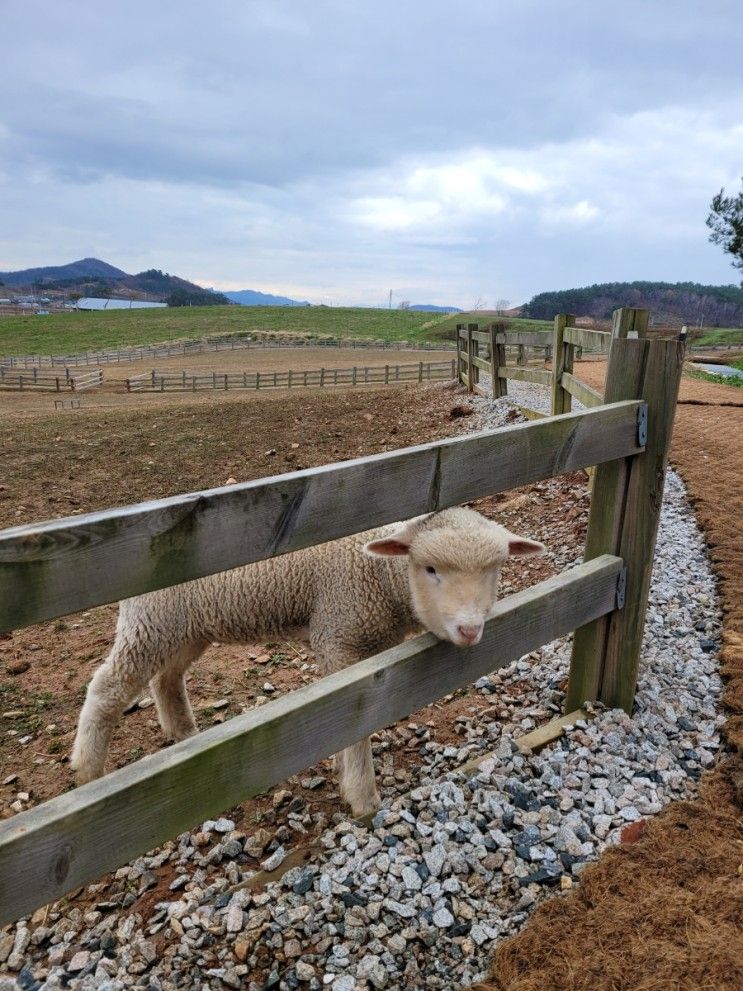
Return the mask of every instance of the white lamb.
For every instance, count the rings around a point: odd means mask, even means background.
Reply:
[[[543,544],[517,536],[470,509],[454,508],[178,585],[121,602],[113,651],[91,680],[80,718],[71,761],[80,784],[102,775],[111,735],[122,715],[149,682],[163,732],[168,739],[180,740],[197,732],[185,685],[185,673],[210,642],[245,643],[283,633],[307,639],[324,675],[400,643],[408,633],[424,629],[463,648],[478,643],[496,602],[501,568],[509,555],[523,556],[543,553]],[[380,801],[375,784],[370,742],[366,739],[342,751],[336,758],[341,793],[357,817],[377,808]]]

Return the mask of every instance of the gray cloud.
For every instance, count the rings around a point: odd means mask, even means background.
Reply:
[[[630,2],[619,12],[594,3],[535,0],[506,8],[486,1],[377,3],[283,1],[102,5],[83,0],[71,8],[33,1],[3,13],[7,37],[14,39],[0,72],[4,98],[0,110],[0,268],[63,261],[91,252],[133,269],[153,263],[206,282],[299,292],[310,297],[372,301],[394,279],[404,293],[466,305],[479,295],[522,298],[542,288],[610,278],[690,278],[733,281],[734,275],[717,249],[707,247],[703,220],[710,197],[723,183],[737,182],[743,145],[738,19],[734,3]],[[617,249],[631,235],[632,252]]]

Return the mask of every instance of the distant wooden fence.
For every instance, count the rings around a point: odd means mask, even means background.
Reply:
[[[103,370],[99,369],[73,374],[66,368],[59,374],[43,374],[37,367],[24,372],[11,372],[5,367],[0,366],[0,390],[10,391],[79,392],[98,387],[103,383]]]
[[[63,355],[42,355],[0,356],[0,366],[15,368],[104,365],[133,362],[143,360],[233,351],[309,348],[386,350],[397,351],[415,350],[426,351],[451,351],[455,346],[453,342],[418,342],[337,338],[315,339],[280,337],[265,339],[255,339],[239,337],[228,337],[165,343],[155,345],[108,349]]]
[[[465,650],[427,634],[388,650],[0,823],[0,925],[25,915],[202,821],[563,634],[575,630],[568,705],[599,697],[608,705],[632,707],[668,446],[683,358],[680,342],[618,339],[612,342],[606,404],[595,408],[266,479],[0,532],[0,633],[236,567],[593,465],[598,465],[585,563],[500,602],[479,645]]]
[[[543,367],[528,367],[528,360],[536,354],[543,365],[552,355],[553,343],[549,333],[514,331],[506,329],[503,324],[495,323],[485,330],[480,330],[479,324],[459,325],[457,329],[458,341],[458,376],[471,392],[479,391],[480,371],[484,371],[491,377],[492,398],[498,398],[507,394],[507,379],[545,384],[549,384],[549,373]],[[507,362],[515,354],[516,364]]]
[[[126,379],[126,387],[129,392],[153,392],[233,390],[237,389],[258,390],[269,388],[324,387],[337,386],[384,385],[408,382],[422,382],[455,378],[456,360],[452,359],[446,361],[426,362],[366,367],[336,368],[321,368],[316,370],[235,372],[171,372],[154,370]]]
[[[614,311],[611,332],[576,327],[574,315],[562,314],[555,316],[552,335],[510,331],[501,324],[492,324],[485,332],[476,324],[458,326],[458,376],[471,392],[480,391],[480,370],[485,371],[490,376],[492,397],[506,396],[508,380],[521,381],[549,387],[551,391],[551,410],[553,415],[570,412],[573,397],[587,407],[593,407],[605,402],[601,393],[582,382],[574,373],[574,363],[585,352],[608,355],[614,339],[646,339],[649,335],[649,310],[634,308],[621,308]],[[527,364],[528,356],[552,357],[552,370]],[[512,354],[514,347],[518,352],[517,365],[508,363],[508,348]],[[679,339],[686,339],[682,331]]]

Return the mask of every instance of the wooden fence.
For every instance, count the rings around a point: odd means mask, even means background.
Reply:
[[[586,407],[594,407],[604,402],[603,396],[574,375],[574,362],[582,357],[584,352],[607,355],[614,339],[647,339],[649,332],[649,310],[633,308],[621,308],[614,311],[611,332],[575,327],[575,316],[563,314],[555,316],[552,337],[543,333],[513,332],[498,324],[492,324],[485,332],[476,324],[458,325],[458,378],[473,392],[484,392],[479,386],[481,369],[490,377],[492,396],[496,398],[507,394],[507,380],[523,381],[549,387],[551,391],[551,411],[553,415],[569,412],[574,397]],[[552,357],[551,370],[526,363],[535,354],[544,362]],[[508,363],[508,355],[515,349],[519,352],[516,365]],[[685,340],[686,335],[682,332],[678,339]]]
[[[311,348],[384,350],[399,351],[413,350],[428,351],[451,351],[455,346],[453,342],[417,342],[343,338],[311,339],[286,337],[255,339],[239,337],[201,339],[125,348],[115,348],[64,355],[36,355],[0,356],[0,366],[11,368],[56,367],[73,367],[122,363],[158,358],[179,357],[228,351]]]
[[[252,372],[182,372],[154,370],[126,379],[126,387],[128,392],[157,392],[249,389],[256,390],[273,388],[348,386],[390,384],[405,382],[419,382],[455,378],[455,359],[436,362],[422,362],[371,367],[331,368],[321,368],[316,370]]]
[[[36,367],[23,372],[10,372],[6,367],[0,366],[0,390],[11,391],[26,391],[61,392],[65,391],[79,392],[98,387],[103,383],[103,369],[98,369],[72,374],[69,368],[62,369],[60,374],[44,374]]]
[[[0,633],[228,569],[592,465],[599,465],[585,563],[502,601],[478,646],[463,650],[427,634],[400,645],[0,823],[0,925],[32,911],[215,814],[567,632],[576,630],[568,704],[595,697],[631,709],[671,426],[683,357],[683,345],[674,341],[615,340],[610,354],[607,403],[595,408],[266,479],[0,532]]]

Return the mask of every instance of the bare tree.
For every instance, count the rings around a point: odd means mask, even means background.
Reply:
[[[478,297],[475,303],[472,308],[472,311],[475,312],[485,309],[487,302],[487,300],[482,297]]]
[[[508,299],[498,299],[495,305],[497,314],[501,315],[509,308],[510,302]]]

